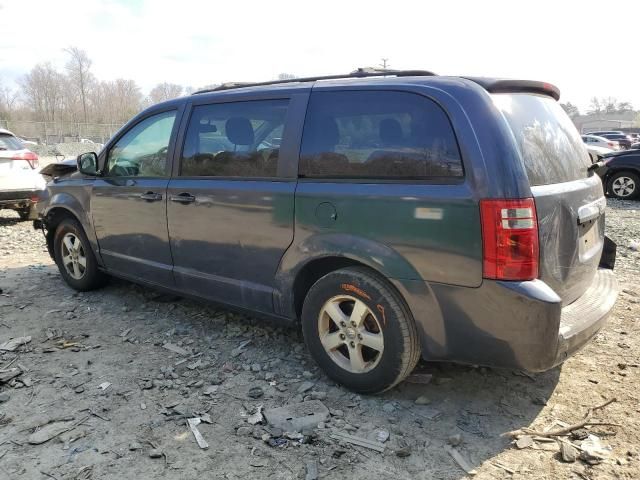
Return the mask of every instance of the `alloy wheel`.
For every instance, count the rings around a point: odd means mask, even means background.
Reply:
[[[73,279],[78,280],[82,279],[86,271],[87,259],[84,247],[79,237],[72,233],[67,233],[63,238],[61,245],[62,255],[61,255],[63,264],[66,271]]]
[[[330,299],[323,305],[318,318],[318,331],[321,343],[329,357],[342,368],[353,373],[366,373],[376,367],[382,357],[384,346],[384,340],[382,328],[376,316],[363,301],[351,296],[341,295]]]
[[[612,189],[615,194],[620,197],[627,197],[631,195],[636,190],[636,185],[633,179],[629,177],[624,176],[620,176],[613,181],[612,185]]]

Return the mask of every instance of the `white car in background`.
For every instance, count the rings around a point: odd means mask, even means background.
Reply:
[[[606,138],[594,135],[582,135],[582,139],[584,143],[588,146],[593,146],[611,149],[612,150],[620,150],[620,146],[618,142],[614,140],[610,140]]]
[[[0,129],[0,209],[11,209],[17,211],[22,220],[37,219],[36,205],[47,184],[39,171],[38,156],[26,148],[18,138],[8,130]]]
[[[594,146],[587,144],[586,148],[589,154],[590,158],[592,164],[597,162],[603,159],[607,155],[615,151],[610,148],[606,148],[602,147]]]

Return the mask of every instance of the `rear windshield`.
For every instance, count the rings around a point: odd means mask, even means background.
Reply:
[[[15,137],[11,135],[5,134],[0,133],[0,150],[19,150],[24,149],[22,143]]]
[[[579,133],[558,102],[548,96],[516,93],[517,94],[496,94],[492,95],[495,104],[504,115],[516,139],[531,186],[567,182],[588,177],[589,156]]]

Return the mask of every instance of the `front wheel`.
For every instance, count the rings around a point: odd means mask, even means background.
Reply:
[[[313,358],[331,379],[354,391],[362,393],[378,393],[391,388],[404,379],[414,368],[419,358],[420,352],[416,326],[408,309],[400,295],[384,280],[368,269],[361,267],[349,267],[332,272],[319,279],[310,289],[304,301],[302,316],[302,326],[305,342]]]
[[[99,271],[97,262],[85,233],[79,223],[73,219],[65,219],[57,227],[54,237],[54,257],[59,270],[63,278],[68,285],[78,291],[87,291],[103,286],[105,279],[105,275]]]
[[[607,190],[613,197],[620,199],[632,199],[637,197],[640,192],[640,178],[634,172],[619,172],[610,177]]]

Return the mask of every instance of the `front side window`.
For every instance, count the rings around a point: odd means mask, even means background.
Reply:
[[[130,176],[151,177],[167,176],[167,156],[170,139],[176,116],[176,111],[168,111],[149,117],[137,124],[118,140],[116,144],[110,149],[107,159],[107,176],[114,177]]]
[[[277,99],[214,104],[197,106],[193,109],[186,135],[181,161],[181,176],[256,177],[275,177],[277,173],[278,158],[288,104],[288,100]]]
[[[436,103],[422,96],[406,92],[366,91],[312,92],[305,122],[301,153],[300,174],[307,177],[344,178],[417,179],[463,176],[463,168],[458,147],[452,127],[446,114]]]

